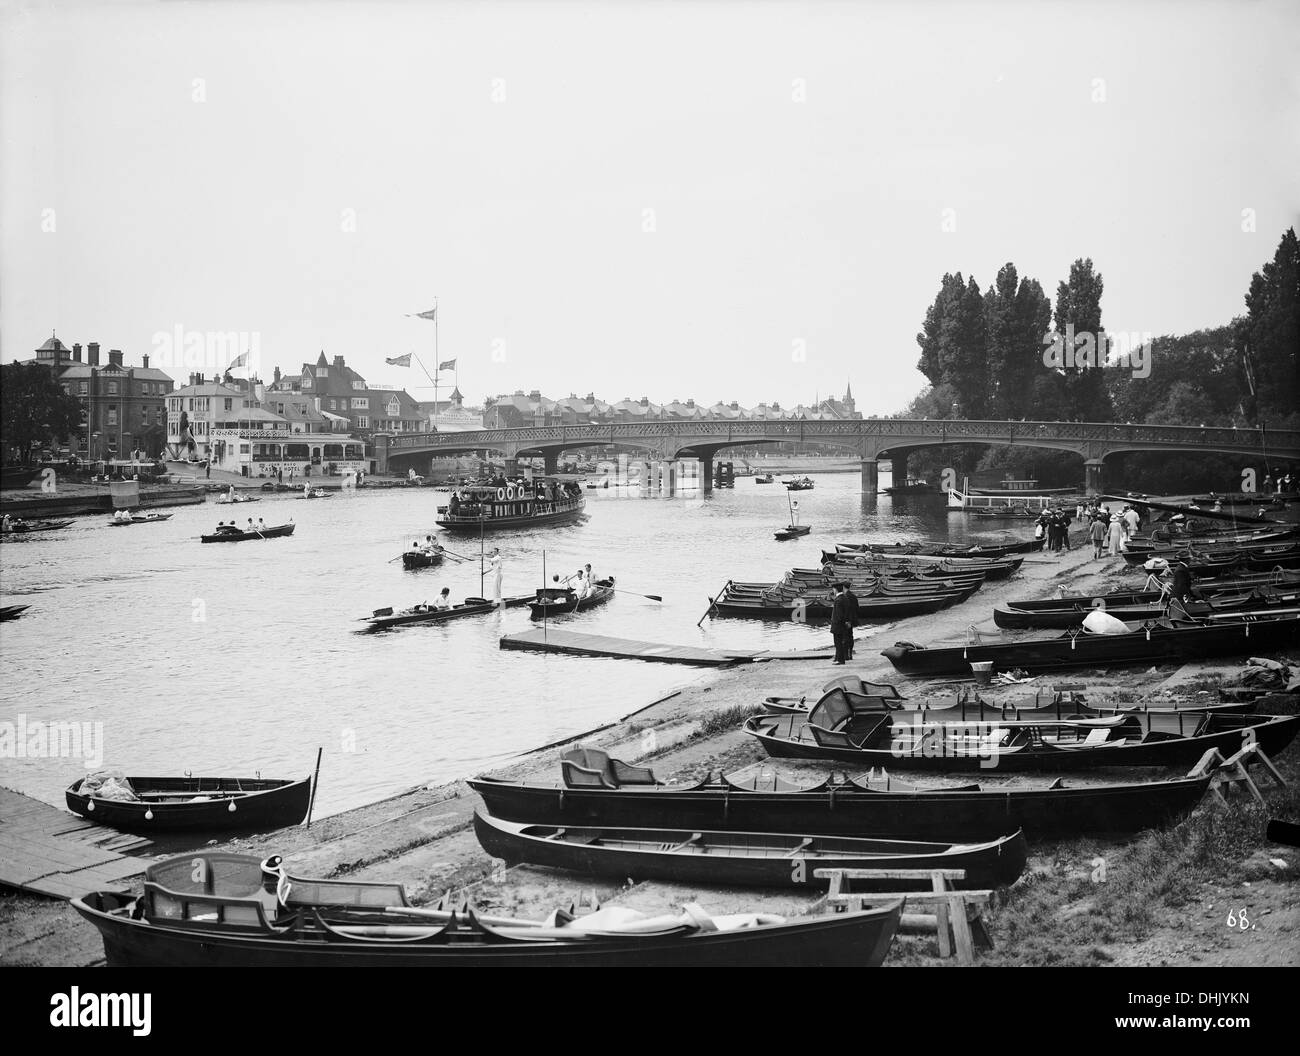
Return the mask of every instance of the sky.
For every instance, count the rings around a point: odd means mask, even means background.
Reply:
[[[383,363],[411,351],[429,368],[451,358],[467,400],[517,390],[633,399],[806,403],[852,386],[861,412],[897,413],[923,388],[915,339],[945,271],[960,271],[987,287],[1007,260],[1053,294],[1075,258],[1090,257],[1104,278],[1103,323],[1109,331],[1184,333],[1240,315],[1247,283],[1300,215],[1300,11],[1298,3],[946,3],[712,2],[534,3],[0,2],[0,361],[26,358],[48,336],[148,355],[176,378],[222,369],[230,359],[218,334],[245,333],[262,376],[340,354],[371,382],[433,398],[426,374]],[[439,324],[410,317],[437,304]]]

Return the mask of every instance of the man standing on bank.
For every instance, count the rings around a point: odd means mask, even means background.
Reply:
[[[834,585],[831,621],[831,632],[835,648],[834,665],[844,665],[848,657],[852,638],[850,619],[851,606],[843,583],[839,582]]]

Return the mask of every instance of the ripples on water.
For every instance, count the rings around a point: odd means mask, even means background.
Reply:
[[[530,627],[527,609],[374,635],[356,635],[356,619],[379,607],[432,600],[445,584],[455,599],[480,593],[477,537],[444,536],[444,543],[475,560],[409,573],[390,558],[430,530],[445,491],[368,491],[315,503],[278,495],[239,510],[272,522],[297,521],[294,537],[230,545],[200,545],[198,536],[229,515],[217,504],[176,508],[170,521],[117,530],[103,517],[79,518],[69,530],[3,544],[0,583],[6,604],[31,603],[23,618],[0,625],[0,721],[102,722],[105,765],[138,774],[204,773],[291,776],[309,772],[318,744],[325,748],[317,815],[338,812],[414,786],[468,775],[528,749],[613,721],[701,675],[696,668],[500,651],[498,637]],[[817,475],[817,490],[798,494],[801,520],[815,527],[809,538],[779,544],[771,533],[788,522],[785,488],[739,479],[734,490],[643,498],[633,489],[587,490],[589,518],[579,526],[488,536],[505,556],[504,593],[526,593],[541,583],[543,549],[549,572],[566,575],[586,562],[628,591],[663,595],[662,605],[622,593],[600,610],[557,622],[592,633],[706,647],[805,648],[829,644],[826,628],[739,620],[697,621],[727,579],[776,580],[791,566],[816,567],[823,545],[865,537],[885,542],[949,533],[943,499],[863,496],[855,473]],[[0,759],[0,782],[53,803],[86,768],[79,759]],[[1013,522],[967,525],[953,516],[953,539],[989,539],[1024,527]]]

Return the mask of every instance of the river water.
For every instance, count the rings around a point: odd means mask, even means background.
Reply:
[[[356,634],[357,619],[380,607],[432,600],[445,584],[455,599],[480,594],[478,538],[443,537],[446,545],[473,560],[410,573],[392,561],[410,540],[429,532],[445,491],[364,489],[319,502],[275,495],[245,506],[179,506],[168,522],[113,528],[106,517],[82,517],[69,529],[2,544],[0,582],[4,604],[31,604],[24,618],[0,624],[0,721],[30,734],[37,723],[87,723],[80,754],[19,758],[0,741],[0,783],[52,803],[93,763],[139,775],[191,773],[289,777],[309,773],[318,745],[325,748],[316,815],[336,813],[421,784],[469,776],[531,748],[611,722],[700,676],[698,668],[501,651],[498,638],[531,627],[527,608],[374,635]],[[891,541],[933,536],[990,540],[1026,528],[1014,522],[972,522],[946,513],[942,497],[863,496],[857,473],[819,475],[816,490],[797,494],[801,520],[815,527],[807,539],[777,543],[771,533],[788,522],[786,489],[739,478],[734,490],[642,497],[638,489],[587,490],[587,519],[580,525],[488,536],[505,556],[505,594],[527,593],[541,583],[544,551],[548,572],[570,573],[585,562],[627,591],[663,595],[662,604],[620,593],[606,607],[558,621],[574,630],[700,647],[809,648],[830,644],[826,628],[732,619],[697,621],[726,579],[777,580],[790,566],[816,567],[821,548],[843,539]],[[275,524],[292,518],[298,526],[292,538],[203,546],[197,538],[232,512]]]

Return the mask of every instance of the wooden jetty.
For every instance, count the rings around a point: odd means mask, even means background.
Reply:
[[[833,650],[785,651],[717,649],[649,642],[546,628],[535,628],[521,633],[503,636],[498,644],[503,649],[535,651],[593,657],[632,659],[699,666],[716,666],[784,659],[825,659],[832,655]]]
[[[96,825],[22,794],[0,787],[0,886],[58,898],[72,898],[93,890],[125,889],[124,879],[143,873],[150,859],[128,856],[121,851],[138,851],[151,847],[151,840]]]

